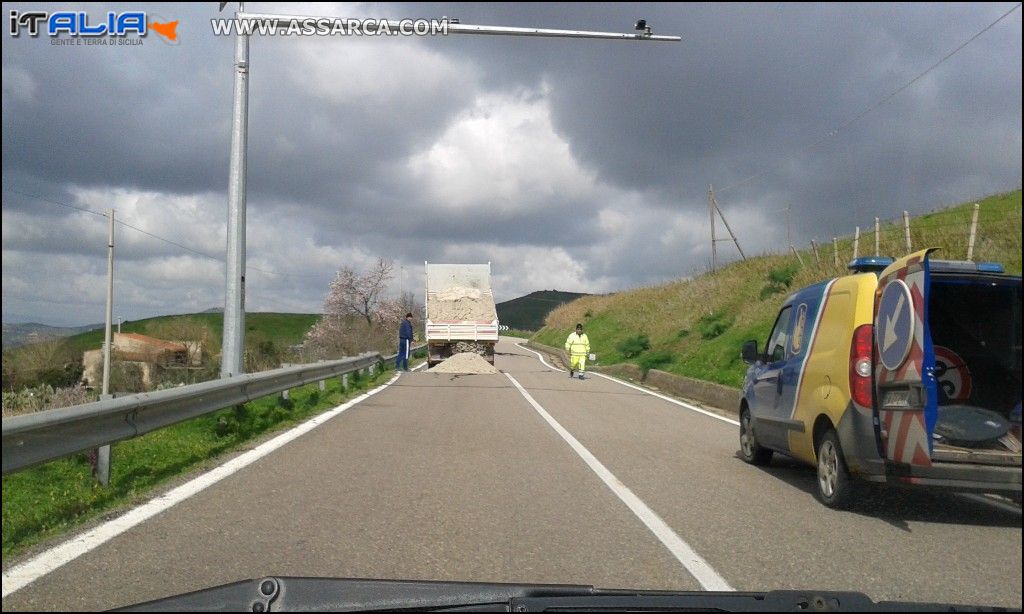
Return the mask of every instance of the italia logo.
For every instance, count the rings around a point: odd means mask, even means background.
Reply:
[[[157,17],[149,19],[144,11],[107,12],[103,18],[96,18],[83,11],[66,11],[52,12],[40,11],[20,12],[12,9],[9,13],[9,32],[12,37],[20,37],[23,33],[30,37],[37,37],[44,33],[49,37],[69,36],[77,38],[126,37],[130,35],[145,37],[150,30],[157,33],[164,41],[173,44],[178,42],[177,30],[178,20],[171,21]]]

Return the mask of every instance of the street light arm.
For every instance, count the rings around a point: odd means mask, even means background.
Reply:
[[[678,36],[653,35],[645,32],[625,33],[556,29],[530,28],[464,24],[447,21],[447,34],[502,35],[513,36],[575,38],[644,41],[661,41],[676,42],[682,39]],[[337,17],[306,15],[292,15],[240,12],[236,14],[238,19],[276,22],[279,28],[286,27],[291,23],[315,20],[342,24],[348,34],[375,34],[376,31],[361,27],[358,31],[351,31],[350,25],[364,21]],[[399,31],[402,22],[397,20],[386,20],[381,19],[375,22],[395,32]]]

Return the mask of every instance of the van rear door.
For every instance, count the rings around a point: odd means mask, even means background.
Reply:
[[[934,249],[926,249],[897,260],[881,273],[874,308],[874,332],[875,396],[873,407],[875,432],[880,454],[891,462],[916,466],[931,466],[932,438],[938,415],[937,390],[935,374],[935,356],[928,322],[929,254]]]

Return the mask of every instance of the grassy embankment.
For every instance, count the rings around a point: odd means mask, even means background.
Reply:
[[[799,252],[803,266],[792,253],[759,256],[725,266],[715,273],[605,296],[586,296],[550,312],[543,328],[534,337],[535,341],[559,348],[576,323],[583,322],[601,365],[625,362],[736,387],[741,386],[746,367],[740,359],[739,350],[743,340],[756,339],[763,345],[782,301],[792,291],[844,273],[853,252],[852,235],[838,240],[840,267],[834,265],[832,244],[819,246],[820,266],[809,248]],[[974,260],[1002,262],[1009,273],[1021,275],[1021,190],[987,197],[981,202]],[[965,259],[973,202],[913,218],[910,225],[913,249],[934,246],[942,248],[935,259]],[[903,255],[906,251],[902,221],[882,225],[880,254]],[[859,255],[874,254],[874,229],[861,228]]]

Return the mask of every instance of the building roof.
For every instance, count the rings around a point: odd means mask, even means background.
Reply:
[[[114,333],[114,341],[115,345],[118,338],[126,338],[157,348],[169,351],[180,352],[187,351],[187,346],[183,343],[168,341],[136,333]]]

